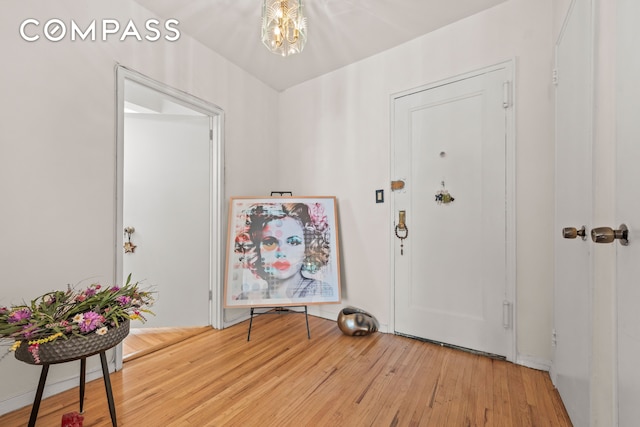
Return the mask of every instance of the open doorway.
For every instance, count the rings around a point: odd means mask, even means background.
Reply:
[[[155,81],[118,65],[116,70],[118,123],[117,136],[117,169],[116,280],[124,282],[127,276],[156,292],[156,301],[153,307],[155,316],[147,316],[147,323],[134,322],[131,337],[168,337],[221,325],[220,280],[221,265],[219,261],[222,238],[222,111],[214,105]],[[158,342],[155,338],[142,341]],[[122,353],[118,363],[121,367]]]

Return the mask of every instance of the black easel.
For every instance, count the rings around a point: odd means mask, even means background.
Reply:
[[[258,307],[267,309],[267,311],[259,313],[255,312],[256,307],[251,307],[250,311],[251,313],[249,328],[248,332],[247,341],[249,341],[251,332],[252,324],[253,319],[254,315],[273,314],[297,314],[302,312],[293,310],[283,307]],[[294,307],[304,307],[304,311],[306,323],[307,333],[308,339],[310,339],[310,332],[308,318],[308,313],[307,306],[305,305],[303,306],[291,306]],[[272,191],[270,195],[273,197],[274,195],[285,196],[283,195],[293,196],[292,191]]]
[[[110,415],[113,427],[117,427],[115,404],[113,398],[108,367],[105,350],[99,352],[106,392]],[[42,364],[42,369],[39,382],[28,425],[28,427],[33,427],[35,426],[38,413],[50,364]],[[80,358],[80,369],[79,412],[84,413],[84,402],[86,375],[86,360],[87,356]]]
[[[247,341],[250,341],[250,337],[253,319],[254,315],[275,314],[302,314],[303,312],[289,309],[284,307],[250,307],[251,315],[249,327],[248,332]],[[309,327],[307,306],[305,305],[296,307],[304,307],[304,311],[306,321],[307,335],[310,340],[310,331]],[[269,309],[265,312],[260,312],[262,313],[255,312],[255,308],[264,308]]]

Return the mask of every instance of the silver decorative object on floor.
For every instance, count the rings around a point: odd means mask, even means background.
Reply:
[[[340,311],[337,322],[340,330],[345,334],[351,336],[358,336],[367,335],[378,331],[379,324],[376,318],[366,311],[353,307],[346,307]]]

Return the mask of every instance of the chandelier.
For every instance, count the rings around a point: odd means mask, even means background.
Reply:
[[[301,52],[306,42],[307,34],[306,18],[303,14],[303,9],[302,0],[263,0],[262,21],[262,42],[271,52],[285,56]]]

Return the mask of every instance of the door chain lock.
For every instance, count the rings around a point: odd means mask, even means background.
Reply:
[[[408,237],[408,228],[406,225],[406,211],[402,210],[399,213],[399,219],[398,223],[395,227],[395,234],[397,238],[401,240],[400,249],[400,254],[403,255],[404,240]]]

